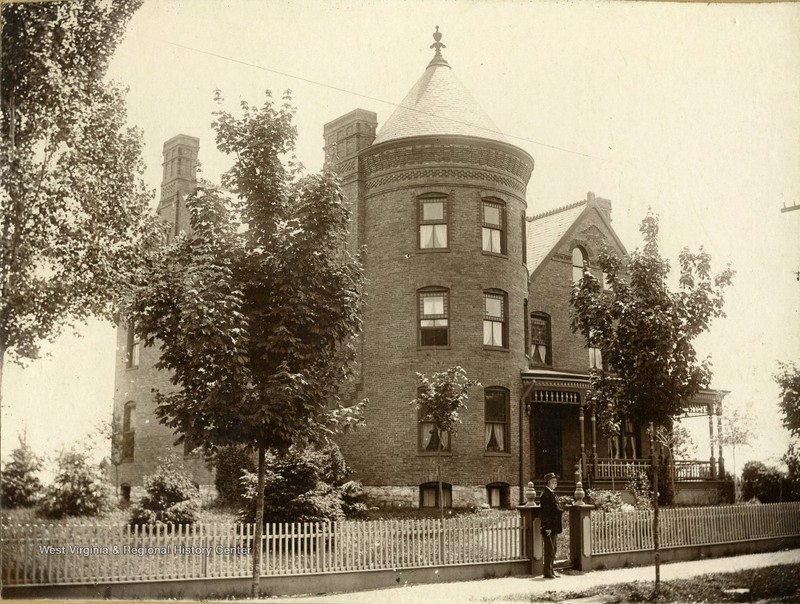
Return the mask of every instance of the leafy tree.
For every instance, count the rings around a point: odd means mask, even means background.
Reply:
[[[252,451],[241,445],[221,447],[215,456],[215,465],[216,469],[215,484],[220,502],[231,504],[239,504],[245,492],[245,488],[242,483],[242,476],[246,471],[253,475],[256,469],[253,459]]]
[[[782,457],[782,461],[787,465],[787,495],[783,500],[800,501],[800,443],[796,439],[790,446],[786,454]]]
[[[784,426],[795,436],[800,436],[800,370],[793,362],[787,363],[779,363],[778,371],[774,374],[774,378],[780,389],[780,408],[784,415],[783,420]]]
[[[111,504],[111,494],[99,467],[91,462],[87,451],[74,447],[61,452],[57,460],[57,472],[52,484],[47,489],[41,505],[40,511],[43,516],[56,519],[72,516],[97,516],[107,511]]]
[[[458,426],[461,422],[460,411],[465,409],[468,398],[468,390],[472,387],[481,385],[476,381],[468,378],[465,370],[459,366],[453,366],[444,371],[434,373],[430,379],[421,373],[416,373],[418,381],[418,396],[410,403],[418,410],[419,420],[432,423],[435,431],[436,455],[437,476],[441,517],[444,521],[444,503],[441,470],[441,451],[445,446],[446,438],[453,439],[457,433]]]
[[[131,507],[130,523],[134,525],[157,524],[191,525],[197,521],[200,509],[200,496],[197,488],[181,464],[173,454],[162,459],[155,473],[144,478],[145,493],[140,500]]]
[[[267,448],[281,454],[294,445],[324,440],[338,430],[357,424],[363,402],[351,408],[341,406],[340,384],[352,374],[355,338],[360,331],[363,281],[361,262],[345,249],[350,217],[334,174],[328,172],[301,177],[299,165],[292,159],[296,134],[288,92],[279,108],[268,95],[261,108],[241,103],[241,118],[219,109],[214,124],[218,149],[235,157],[232,168],[223,176],[223,186],[237,197],[203,186],[187,200],[191,233],[162,248],[153,258],[147,281],[137,291],[131,313],[147,346],[161,345],[158,368],[171,371],[176,390],[156,393],[157,416],[180,436],[208,448],[239,444],[258,451],[258,469],[256,542],[260,542],[263,522],[263,496]],[[261,548],[256,548],[253,563],[253,595],[258,593]]]
[[[739,496],[738,479],[736,469],[736,446],[747,446],[754,437],[754,433],[751,427],[754,422],[754,418],[752,414],[739,411],[738,409],[734,409],[730,412],[722,415],[721,427],[721,431],[718,437],[721,444],[732,448],[734,492],[734,501],[738,501]]]
[[[53,340],[66,325],[75,325],[91,315],[112,319],[119,292],[141,256],[141,246],[155,234],[154,219],[147,214],[150,195],[142,182],[141,133],[127,126],[123,91],[104,80],[108,64],[129,20],[143,0],[114,1],[78,0],[69,2],[2,3],[2,78],[0,82],[0,203],[0,389],[5,356],[19,363],[37,357],[42,340]]]
[[[574,288],[571,297],[573,331],[585,334],[589,346],[600,348],[607,370],[591,370],[589,399],[607,433],[617,434],[619,416],[629,415],[652,428],[668,425],[672,418],[679,415],[701,388],[709,384],[712,374],[708,360],[699,361],[692,340],[708,329],[712,318],[723,316],[723,291],[731,282],[733,273],[729,267],[714,277],[711,273],[711,258],[703,249],[694,254],[684,247],[679,256],[680,277],[678,292],[671,292],[667,282],[670,272],[670,263],[661,257],[658,247],[658,218],[650,211],[639,226],[645,243],[643,248],[635,250],[625,261],[606,251],[599,255],[598,265],[607,275],[610,291],[606,291],[589,270]],[[658,526],[658,500],[654,497],[654,548],[656,593],[660,586]],[[655,439],[652,455],[654,470],[653,492],[658,494],[658,445]]]
[[[19,445],[10,454],[11,459],[4,464],[0,486],[0,506],[7,509],[22,507],[30,507],[36,504],[42,494],[43,486],[37,475],[43,466],[42,458],[35,453],[27,441],[26,435],[23,431],[18,437]]]

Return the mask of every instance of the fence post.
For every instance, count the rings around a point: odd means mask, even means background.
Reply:
[[[535,491],[533,483],[529,482],[525,490],[526,504],[517,506],[522,518],[522,543],[524,547],[524,553],[530,558],[530,574],[535,576],[543,573],[543,543],[541,533],[541,509],[535,501]]]

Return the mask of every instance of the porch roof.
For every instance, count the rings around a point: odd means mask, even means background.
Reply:
[[[572,372],[541,368],[523,370],[520,372],[523,383],[530,387],[530,391],[555,388],[559,389],[580,390],[584,391],[590,388],[590,377],[589,373]],[[706,389],[701,389],[693,398],[689,406],[687,406],[682,417],[708,416],[710,411],[720,413],[723,399],[731,392],[726,390]]]

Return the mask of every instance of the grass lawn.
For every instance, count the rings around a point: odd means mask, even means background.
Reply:
[[[547,592],[543,594],[522,594],[504,598],[503,602],[565,602],[582,598],[591,598],[595,601],[608,603],[639,602],[675,603],[782,602],[800,602],[800,563],[700,576],[694,578],[662,582],[659,594],[653,595],[654,583],[650,580],[596,587],[577,592]],[[742,588],[749,589],[748,593],[726,592]]]

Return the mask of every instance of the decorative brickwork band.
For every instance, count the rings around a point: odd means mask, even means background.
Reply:
[[[367,175],[373,175],[386,170],[400,168],[411,165],[417,166],[421,164],[465,164],[503,171],[519,180],[522,188],[514,187],[516,191],[524,189],[531,176],[533,166],[520,158],[499,148],[486,146],[468,145],[459,143],[443,144],[420,143],[392,147],[376,153],[369,153],[362,159]]]
[[[477,169],[434,168],[430,169],[412,170],[399,172],[366,181],[366,188],[370,190],[382,187],[392,183],[421,179],[448,179],[471,180],[481,180],[504,186],[519,193],[524,194],[525,186],[517,180]]]

